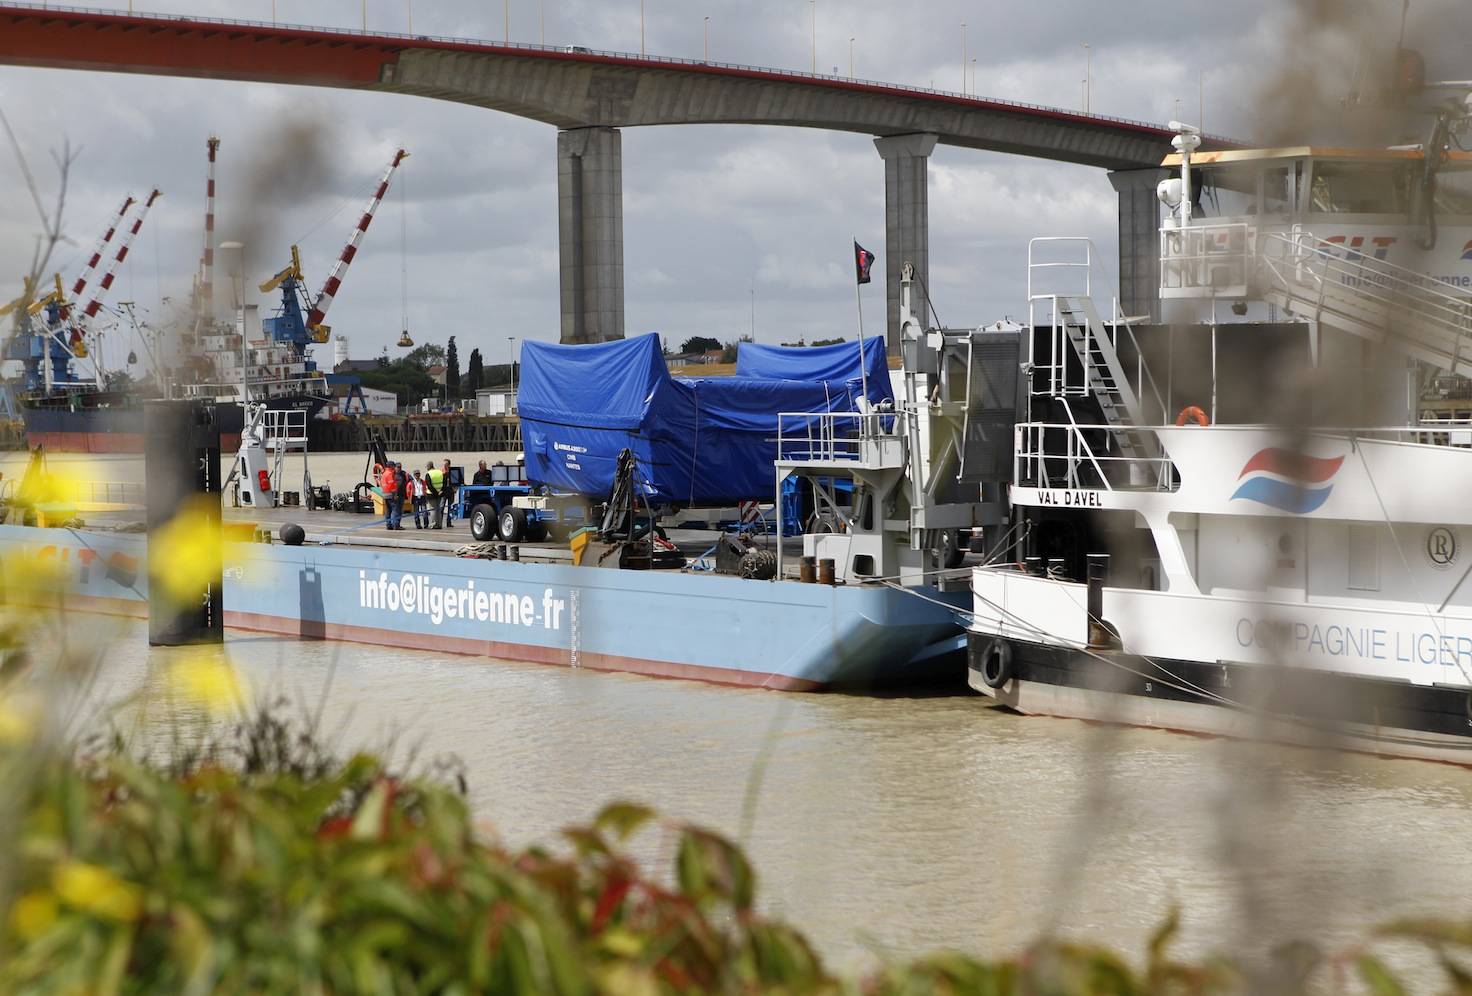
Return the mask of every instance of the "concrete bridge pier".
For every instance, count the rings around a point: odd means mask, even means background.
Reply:
[[[622,205],[621,132],[614,127],[587,127],[559,131],[557,143],[559,220],[561,343],[593,343],[624,338],[624,281]]]
[[[1161,205],[1156,194],[1157,183],[1171,174],[1169,170],[1158,168],[1110,171],[1109,179],[1118,195],[1118,268],[1120,307],[1127,317],[1148,316],[1149,321],[1160,321],[1159,280],[1159,229],[1161,222]]]
[[[887,350],[890,355],[898,355],[900,328],[900,287],[901,267],[905,261],[911,262],[923,288],[929,292],[928,253],[928,160],[938,141],[936,134],[917,133],[875,138],[875,145],[885,164],[886,237],[884,256],[887,298]],[[912,302],[912,308],[923,327],[928,321],[928,310],[924,294]]]

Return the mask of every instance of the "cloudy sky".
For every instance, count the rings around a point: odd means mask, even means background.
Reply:
[[[300,242],[310,283],[318,287],[377,176],[399,144],[412,151],[339,295],[328,323],[350,337],[354,357],[373,356],[399,336],[406,267],[408,323],[420,343],[456,336],[463,356],[478,345],[488,362],[505,361],[509,336],[555,339],[558,334],[555,132],[551,127],[480,109],[418,98],[319,89],[0,67],[0,103],[48,187],[48,152],[68,139],[81,150],[71,177],[64,274],[73,275],[125,192],[164,191],[119,279],[119,295],[156,314],[160,297],[185,295],[201,245],[205,136],[220,134],[218,236],[250,240],[253,282],[286,263],[291,242]],[[855,319],[848,250],[852,236],[884,256],[882,165],[868,137],[793,129],[706,126],[625,130],[623,142],[627,331],[733,338],[753,325],[762,342],[853,334]],[[1179,0],[1170,4],[1095,0],[925,0],[905,6],[873,0],[816,0],[819,70],[848,73],[850,37],[858,77],[959,90],[962,86],[961,22],[965,21],[978,94],[1074,108],[1082,101],[1086,41],[1093,51],[1093,110],[1147,120],[1196,119],[1201,86],[1208,130],[1249,137],[1262,131],[1262,83],[1290,65],[1316,65],[1334,90],[1354,54],[1288,0]],[[932,292],[939,316],[949,324],[977,324],[1024,312],[1025,246],[1032,235],[1089,235],[1113,257],[1116,201],[1103,171],[940,147],[931,161]],[[645,0],[649,52],[700,58],[704,17],[710,15],[710,59],[800,69],[811,64],[812,24],[805,0]],[[546,43],[638,52],[639,0],[544,0]],[[5,149],[0,168],[0,300],[17,294],[36,226],[14,159]],[[1409,38],[1428,52],[1433,77],[1472,77],[1448,49],[1472,27],[1468,3],[1413,0]],[[416,0],[412,10],[414,33],[500,39],[503,0]],[[274,0],[279,22],[357,27],[361,0]],[[139,10],[270,20],[272,0],[139,0]],[[369,28],[407,30],[404,0],[367,0]],[[538,0],[510,0],[512,40],[538,40]],[[1395,38],[1400,2],[1365,0],[1383,38]],[[883,290],[877,279],[864,302],[870,330],[883,326]],[[1303,0],[1333,13],[1351,0]]]

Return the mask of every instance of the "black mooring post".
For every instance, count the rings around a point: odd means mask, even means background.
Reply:
[[[153,536],[186,510],[217,543],[220,537],[220,431],[214,407],[200,402],[149,402],[145,404],[144,439],[149,571],[150,579],[167,574],[177,579],[181,565],[168,562],[179,554],[153,542]],[[149,583],[149,641],[154,647],[223,642],[223,593],[220,572],[202,582],[197,592],[165,594],[162,584]]]
[[[1103,612],[1103,593],[1109,571],[1110,555],[1090,553],[1087,557],[1087,620],[1089,644],[1094,647],[1104,646],[1109,642],[1110,634],[1104,625]]]

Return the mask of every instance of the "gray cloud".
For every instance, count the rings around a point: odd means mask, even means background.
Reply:
[[[125,191],[165,190],[121,279],[121,293],[152,309],[158,295],[184,296],[200,250],[205,135],[220,133],[220,238],[245,233],[264,243],[254,254],[261,278],[285,260],[290,241],[300,239],[310,281],[320,283],[377,176],[398,144],[412,153],[344,285],[329,322],[365,357],[394,342],[401,323],[401,268],[409,268],[409,319],[418,341],[457,341],[504,358],[507,335],[552,339],[558,334],[555,133],[545,126],[471,107],[372,93],[0,68],[0,99],[37,162],[66,135],[85,147],[74,173],[69,229],[78,246],[63,257],[86,253]],[[749,329],[754,293],[758,339],[852,334],[855,318],[846,260],[851,237],[883,254],[882,164],[865,137],[767,128],[627,129],[624,140],[627,330],[730,337]],[[899,9],[875,0],[818,0],[818,68],[846,72],[852,36],[857,76],[960,89],[962,19],[981,94],[1075,107],[1080,103],[1085,40],[1093,47],[1094,110],[1138,118],[1198,117],[1198,84],[1205,82],[1205,122],[1210,130],[1251,136],[1261,120],[1253,83],[1295,51],[1294,12],[1270,0],[1125,5],[1059,0],[1003,6],[944,0]],[[1023,311],[1026,239],[1034,235],[1087,234],[1112,258],[1115,199],[1101,171],[942,147],[932,160],[932,297],[949,323],[980,323]],[[810,7],[794,0],[701,6],[675,0],[646,0],[649,51],[700,57],[705,13],[711,13],[711,59],[801,69],[811,61]],[[547,43],[638,50],[639,0],[545,0]],[[415,33],[500,38],[501,4],[419,0],[413,8]],[[0,160],[0,183],[14,195],[0,199],[0,297],[19,276],[34,226],[9,159]],[[1457,10],[1461,30],[1447,30],[1452,5],[1413,5],[1410,40],[1423,44],[1434,74],[1465,74],[1452,59],[1469,15]],[[280,21],[356,27],[361,13],[358,0],[276,0]],[[270,1],[174,0],[151,5],[165,12],[270,19]],[[293,122],[333,122],[320,154],[292,169]],[[537,40],[538,3],[511,0],[513,40]],[[403,3],[369,0],[370,28],[405,30]],[[279,154],[280,186],[253,184],[247,179],[267,148]],[[883,325],[882,290],[876,282],[865,304],[869,329]],[[1370,8],[1392,36],[1401,5],[1386,2]]]

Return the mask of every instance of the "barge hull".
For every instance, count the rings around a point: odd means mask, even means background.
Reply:
[[[1318,748],[1331,748],[1381,756],[1432,760],[1472,766],[1472,695],[1466,687],[1412,684],[1305,668],[1151,658],[1114,651],[1084,651],[973,632],[968,635],[968,683],[976,690],[1021,713]],[[983,676],[985,657],[998,642],[1006,644],[1011,662],[1011,677],[999,687],[990,687]],[[1257,707],[1248,703],[1278,703]]]
[[[962,655],[941,652],[963,639],[957,615],[970,595],[921,589],[922,598],[889,587],[837,586],[760,581],[704,574],[618,570],[434,556],[404,551],[338,547],[240,544],[230,559],[223,582],[226,626],[305,639],[327,639],[412,649],[796,691],[905,685],[949,679],[959,684],[964,674]],[[10,597],[65,598],[67,606],[138,617],[147,611],[147,541],[142,535],[0,526],[0,550],[24,548],[61,562],[64,594],[7,592]]]

